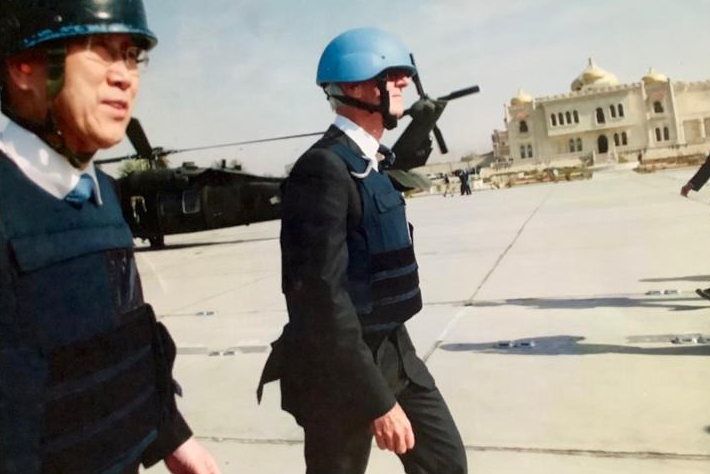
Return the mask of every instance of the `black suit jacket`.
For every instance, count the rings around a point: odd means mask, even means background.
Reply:
[[[699,169],[689,182],[693,185],[693,190],[697,191],[701,189],[703,185],[707,182],[710,177],[710,153],[707,157],[705,162]]]
[[[358,316],[347,292],[348,232],[355,232],[363,216],[359,192],[343,160],[327,148],[337,142],[361,154],[360,147],[333,125],[318,142],[299,158],[282,188],[282,226],[281,231],[282,267],[282,283],[290,319],[272,354],[278,361],[283,407],[299,420],[313,419],[345,410],[354,417],[369,421],[381,416],[394,406],[395,401],[390,374],[402,366],[407,376],[417,384],[433,388],[434,382],[422,361],[417,358],[404,325],[389,337],[398,351],[380,350],[384,339],[364,341]]]

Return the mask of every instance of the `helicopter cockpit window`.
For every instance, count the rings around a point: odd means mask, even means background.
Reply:
[[[182,195],[182,210],[184,214],[192,214],[199,213],[201,209],[199,195],[199,190],[185,190]]]

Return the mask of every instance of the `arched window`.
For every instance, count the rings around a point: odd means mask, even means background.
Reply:
[[[615,146],[620,146],[620,138],[618,133],[614,133],[613,137]]]
[[[520,121],[519,128],[520,133],[527,133],[528,131],[528,126],[526,122],[526,121],[522,120],[524,121]]]
[[[605,123],[605,118],[603,109],[600,107],[596,109],[596,116],[597,122],[598,124],[602,124]]]
[[[575,152],[575,144],[573,139],[570,139],[569,142],[569,152]]]
[[[664,127],[663,130],[663,136],[665,141],[667,141],[670,139],[669,134],[669,129],[668,127]]]
[[[618,104],[618,113],[619,117],[624,117],[624,111],[623,104]]]
[[[533,156],[533,150],[531,145],[528,145],[527,148],[527,153],[529,158],[532,158]]]
[[[554,113],[550,115],[551,119],[551,122],[552,126],[557,126],[557,119],[555,114]]]
[[[573,113],[574,119],[574,123],[579,123],[579,115],[577,110],[574,110]]]
[[[616,109],[614,105],[612,105],[614,104],[610,105],[610,114],[612,118],[616,118]]]
[[[628,143],[627,134],[626,132],[622,132],[621,137],[622,141],[622,145],[627,145]]]
[[[603,154],[608,152],[608,140],[606,136],[601,134],[598,138],[597,142],[598,146],[598,152]]]
[[[568,124],[570,124],[572,123],[572,119],[571,114],[568,110],[565,114],[566,120]]]
[[[661,132],[660,128],[655,128],[655,132],[656,140],[660,142],[661,140]]]
[[[520,147],[520,154],[522,159],[526,158],[526,152],[525,147],[526,146],[522,145]]]
[[[576,140],[577,150],[581,152],[583,150],[582,146],[582,142],[581,138],[577,138]]]
[[[563,125],[564,123],[564,117],[562,113],[558,113],[558,121],[560,125]]]
[[[659,101],[655,101],[653,104],[653,111],[656,113],[663,113],[664,111],[664,109],[662,103]]]

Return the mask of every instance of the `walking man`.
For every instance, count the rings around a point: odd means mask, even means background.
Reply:
[[[283,185],[281,238],[283,286],[290,318],[264,369],[258,395],[264,383],[280,378],[283,408],[304,428],[307,474],[365,473],[373,435],[379,448],[397,453],[408,474],[446,474],[465,473],[467,469],[464,447],[454,421],[424,362],[418,358],[404,323],[422,308],[422,303],[411,229],[406,219],[404,200],[382,169],[383,160],[392,159],[379,142],[385,130],[394,128],[404,111],[402,92],[416,71],[407,48],[393,35],[371,27],[346,31],[331,41],[320,58],[316,83],[323,88],[337,117],[324,136],[299,158]]]

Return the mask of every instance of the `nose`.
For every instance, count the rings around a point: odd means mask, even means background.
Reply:
[[[132,81],[136,80],[137,76],[129,70],[124,60],[121,58],[112,63],[110,67],[107,70],[107,82],[112,86],[119,87],[122,91],[127,89],[132,85]]]

